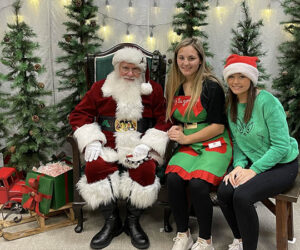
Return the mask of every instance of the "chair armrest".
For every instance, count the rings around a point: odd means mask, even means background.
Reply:
[[[82,197],[80,196],[76,187],[76,185],[78,182],[81,176],[81,168],[82,168],[80,160],[80,152],[78,148],[78,145],[72,134],[71,134],[69,135],[68,135],[66,140],[71,144],[73,157],[73,178],[74,196],[74,202],[79,202],[83,201]]]

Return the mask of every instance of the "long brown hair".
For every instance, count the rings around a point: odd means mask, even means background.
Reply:
[[[210,69],[206,63],[206,59],[203,47],[199,39],[195,38],[186,38],[179,43],[176,48],[174,54],[172,66],[170,71],[168,75],[168,79],[166,87],[166,96],[167,104],[166,119],[169,120],[171,119],[171,113],[173,102],[174,97],[176,92],[179,88],[185,81],[186,79],[179,69],[177,62],[177,58],[178,52],[181,48],[191,45],[197,52],[201,62],[193,80],[191,95],[191,98],[187,108],[188,118],[193,107],[196,103],[202,91],[202,87],[204,79],[210,79],[217,82],[221,86],[219,80],[212,74]]]
[[[251,118],[252,113],[256,97],[257,89],[251,81],[249,89],[247,95],[247,100],[245,112],[244,117],[243,119],[245,123],[248,123]],[[230,88],[228,89],[227,102],[227,114],[229,109],[230,114],[230,118],[232,122],[236,123],[237,117],[237,106],[238,100],[237,95],[236,95],[232,92]]]

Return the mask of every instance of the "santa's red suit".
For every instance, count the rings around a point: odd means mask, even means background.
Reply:
[[[118,198],[130,199],[131,203],[138,208],[145,208],[150,206],[155,202],[160,186],[159,180],[155,175],[155,170],[157,163],[162,164],[168,137],[165,131],[170,127],[165,121],[165,101],[162,88],[159,84],[151,81],[147,83],[137,84],[125,84],[121,81],[117,72],[113,71],[105,80],[94,83],[92,87],[70,115],[70,123],[75,131],[74,136],[77,140],[81,152],[83,152],[86,146],[90,143],[97,140],[102,142],[104,146],[102,155],[97,160],[86,163],[85,176],[81,178],[77,186],[82,196],[90,206],[94,209],[103,204],[106,204]],[[130,164],[126,161],[126,155],[131,155],[135,147],[140,144],[145,144],[151,148],[149,160],[137,166]],[[134,130],[120,131],[115,131],[116,121],[128,121],[137,121],[137,126],[145,119],[148,121],[152,120],[154,126],[142,132]],[[124,173],[120,174],[118,164],[120,164],[128,169]]]

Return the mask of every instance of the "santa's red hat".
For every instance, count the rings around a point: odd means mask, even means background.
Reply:
[[[147,62],[146,57],[141,50],[138,49],[133,47],[125,47],[125,48],[118,50],[114,55],[112,61],[113,66],[114,66],[115,68],[116,64],[123,62],[132,63],[134,64],[142,70],[142,72],[145,72],[146,70]]]
[[[122,62],[125,62],[134,64],[141,69],[143,76],[143,80],[145,81],[146,79],[146,82],[141,83],[141,93],[144,95],[149,95],[153,90],[151,84],[147,81],[149,81],[149,72],[147,66],[147,61],[146,57],[141,50],[138,49],[133,47],[126,47],[117,51],[114,55],[112,61],[112,63],[116,71],[116,65],[117,65]]]
[[[240,73],[244,75],[250,79],[253,83],[255,85],[257,84],[258,78],[258,73],[256,61],[260,60],[256,57],[245,56],[241,56],[236,54],[231,54],[226,60],[226,65],[224,66],[223,75],[226,82],[229,76],[236,73]]]

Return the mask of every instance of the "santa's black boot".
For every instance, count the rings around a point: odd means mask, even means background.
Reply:
[[[132,245],[137,248],[140,249],[145,249],[149,248],[150,245],[148,237],[144,231],[143,230],[139,222],[139,219],[144,210],[142,209],[137,208],[129,203],[127,203],[127,212],[126,219],[124,225],[124,232],[128,235],[130,236]]]
[[[101,230],[93,237],[90,244],[91,248],[96,249],[101,249],[107,247],[111,242],[113,238],[121,234],[123,230],[122,227],[122,222],[120,218],[118,208],[116,202],[112,202],[112,203],[105,205],[100,206],[100,210],[103,215],[105,219],[105,223]]]

